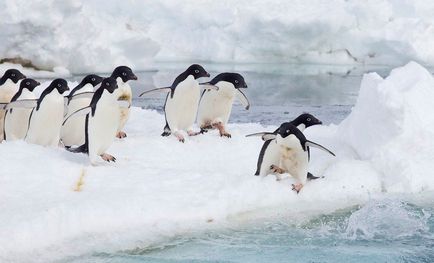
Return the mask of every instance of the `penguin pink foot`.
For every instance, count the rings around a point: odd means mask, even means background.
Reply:
[[[118,133],[117,131],[116,137],[120,139],[128,137],[127,136],[127,134],[125,132],[121,131],[119,131]]]
[[[182,134],[181,134],[177,131],[173,133],[178,140],[180,142],[184,143],[185,141],[185,140]]]
[[[297,193],[297,195],[302,188],[303,188],[303,184],[299,184],[301,183],[297,184],[292,184],[292,190],[296,191]]]
[[[231,134],[229,134],[229,133],[225,131],[225,128],[222,122],[218,122],[218,123],[213,124],[213,127],[218,129],[221,137],[224,137],[231,138]]]
[[[190,130],[186,132],[189,134],[187,135],[192,136],[196,136],[200,134],[202,134],[202,132],[195,132]]]
[[[116,161],[116,158],[113,156],[109,154],[105,153],[101,155],[100,155],[103,160],[109,162],[111,161],[114,162]]]
[[[271,169],[273,173],[282,174],[285,172],[283,169],[275,165],[271,165],[270,168]]]

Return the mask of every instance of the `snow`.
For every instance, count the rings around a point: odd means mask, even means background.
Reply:
[[[116,65],[125,64],[137,70],[147,69],[157,62],[189,62],[196,61],[227,63],[277,63],[371,64],[401,65],[411,59],[425,65],[434,65],[434,51],[431,44],[434,40],[434,2],[423,0],[390,0],[370,1],[362,0],[344,1],[303,0],[287,1],[281,0],[270,2],[255,0],[196,1],[186,0],[173,2],[169,0],[153,1],[104,1],[103,5],[100,0],[82,1],[16,1],[9,0],[0,2],[0,15],[5,22],[0,23],[0,58],[12,58],[19,57],[30,60],[37,67],[48,70],[58,66],[70,69],[74,73],[97,72],[110,72]]]
[[[298,195],[291,190],[292,179],[277,182],[273,176],[263,177],[253,176],[262,142],[259,138],[247,138],[243,135],[255,132],[274,130],[275,126],[266,127],[253,123],[229,124],[228,129],[232,134],[232,139],[220,138],[215,130],[204,135],[188,138],[183,145],[173,137],[164,138],[160,136],[164,122],[164,116],[154,111],[132,108],[131,117],[126,127],[128,137],[123,140],[116,140],[108,152],[117,158],[116,164],[100,162],[98,166],[91,166],[87,156],[68,152],[58,148],[45,148],[20,141],[2,143],[0,149],[0,250],[0,261],[22,261],[43,262],[96,251],[120,250],[157,242],[186,232],[222,226],[226,222],[238,218],[249,220],[258,216],[263,217],[285,216],[296,220],[363,204],[372,199],[393,194],[416,195],[434,191],[434,143],[431,139],[434,131],[434,117],[430,115],[430,103],[434,98],[434,79],[427,70],[413,61],[405,66],[394,70],[385,80],[374,73],[364,75],[358,100],[351,114],[340,125],[314,126],[305,130],[307,138],[323,145],[335,152],[336,158],[313,148],[310,169],[314,175],[326,177],[308,183]]]

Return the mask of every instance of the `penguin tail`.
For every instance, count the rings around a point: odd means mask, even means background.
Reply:
[[[166,120],[166,124],[165,126],[162,134],[161,135],[161,136],[166,137],[170,135],[171,135],[171,130]]]
[[[70,152],[77,153],[86,153],[87,155],[88,151],[87,146],[88,145],[84,144],[78,147],[73,148],[70,146],[65,146],[65,149]]]
[[[315,176],[309,172],[308,171],[307,178],[309,180],[315,180],[321,178],[325,178],[323,177],[319,177]]]

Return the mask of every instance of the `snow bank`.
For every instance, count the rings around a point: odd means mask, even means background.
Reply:
[[[0,6],[0,33],[0,58],[12,58],[19,57],[30,60],[33,64],[43,69],[51,69],[57,66],[66,67],[74,73],[111,71],[117,64],[126,64],[137,70],[147,68],[152,61],[197,61],[263,63],[284,62],[289,63],[364,64],[377,64],[398,65],[413,59],[424,64],[434,65],[434,53],[432,46],[434,39],[434,3],[430,1],[385,0],[375,1],[356,0],[352,1],[339,0],[335,1],[312,0],[280,1],[267,2],[256,0],[194,1],[190,0],[176,1],[165,0],[159,1],[106,1],[102,4],[100,0],[82,1],[20,1],[1,1]]]
[[[429,113],[428,102],[434,98],[432,76],[417,63],[410,63],[404,67],[394,70],[388,78],[382,80],[377,74],[367,74],[362,83],[359,99],[351,114],[338,126],[315,126],[306,130],[307,137],[333,150],[337,158],[313,149],[310,170],[316,175],[326,177],[308,183],[298,195],[291,190],[292,178],[278,183],[272,176],[263,178],[253,176],[258,153],[262,143],[258,138],[244,138],[247,133],[275,129],[257,124],[229,124],[232,139],[220,138],[216,131],[190,138],[184,144],[178,143],[174,137],[164,138],[159,135],[164,125],[164,117],[157,112],[132,108],[131,118],[126,127],[127,140],[117,140],[109,150],[119,160],[114,164],[102,163],[98,166],[90,166],[86,155],[68,153],[61,149],[46,148],[21,142],[5,142],[0,145],[0,244],[0,259],[4,261],[45,261],[96,251],[120,250],[153,243],[190,231],[219,226],[234,219],[249,220],[256,217],[283,216],[297,220],[365,203],[378,197],[383,198],[389,192],[411,195],[434,190],[432,162],[434,145],[429,140],[434,132],[433,117]]]

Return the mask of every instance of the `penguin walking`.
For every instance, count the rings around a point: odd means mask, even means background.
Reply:
[[[99,157],[108,162],[112,161],[115,162],[117,158],[105,152],[111,145],[119,128],[120,116],[118,98],[118,94],[115,92],[118,87],[117,82],[114,78],[110,77],[104,79],[101,84],[100,88],[97,89],[93,96],[89,106],[79,110],[65,120],[66,122],[70,118],[77,117],[74,115],[85,115],[85,143],[77,148],[67,148],[69,151],[79,153],[85,153],[89,155],[90,160],[93,165],[96,164]]]
[[[12,97],[18,92],[19,86],[19,81],[26,78],[26,76],[16,69],[7,69],[3,75],[0,79],[0,105],[4,106],[11,101]],[[5,111],[3,107],[0,107],[0,143],[4,138],[4,121]]]
[[[299,192],[306,183],[307,179],[310,147],[315,147],[325,151],[334,156],[336,155],[334,153],[322,146],[306,139],[302,132],[294,125],[288,122],[286,122],[280,126],[276,134],[271,133],[267,135],[272,140],[271,144],[275,144],[277,147],[280,155],[278,163],[271,165],[271,168],[278,174],[289,173],[296,181],[296,183],[292,185],[294,191]]]
[[[37,101],[34,109],[32,110],[29,122],[29,127],[25,139],[27,142],[46,146],[58,146],[60,139],[60,132],[64,115],[64,97],[62,94],[69,89],[67,81],[63,79],[55,79],[42,93]]]
[[[67,107],[67,111],[66,115],[71,115],[76,111],[85,107],[89,106],[94,92],[98,85],[102,82],[103,78],[97,75],[91,74],[84,77],[82,81],[73,89],[71,91],[67,97],[67,101],[66,103]],[[61,132],[61,139],[62,143],[66,146],[79,146],[85,143],[85,134],[84,130],[85,122],[85,116],[78,116],[74,118],[70,118],[67,122],[62,125]]]
[[[202,131],[213,128],[217,128],[219,130],[220,136],[224,136],[230,138],[231,134],[227,132],[225,128],[231,113],[233,101],[236,96],[241,103],[242,103],[246,110],[249,110],[250,104],[247,98],[241,90],[248,87],[244,79],[239,73],[221,73],[214,78],[209,82],[200,85],[210,85],[217,86],[219,90],[204,90],[201,97],[198,109],[198,114],[197,121]]]
[[[126,123],[129,118],[130,110],[130,106],[132,103],[132,93],[130,85],[127,82],[131,80],[137,80],[137,77],[129,67],[125,66],[120,66],[115,69],[111,75],[117,82],[118,88],[116,92],[118,96],[118,100],[123,101],[127,101],[130,105],[127,107],[120,107],[120,118],[118,130],[116,136],[118,138],[124,138],[128,135],[122,130]]]
[[[272,133],[268,132],[263,132],[246,135],[246,137],[257,136],[262,136],[262,139],[265,141],[262,147],[258,158],[257,165],[257,169],[255,173],[256,176],[265,176],[274,172],[271,168],[271,166],[277,164],[279,160],[280,156],[279,146],[273,141],[274,136],[278,134],[279,128]],[[289,123],[295,126],[302,132],[307,128],[311,126],[323,124],[319,119],[308,113],[304,113],[299,116]],[[310,173],[308,173],[308,179],[319,179]],[[279,176],[277,180],[280,180]]]
[[[32,110],[33,102],[36,101],[36,97],[33,92],[36,87],[40,85],[40,83],[33,79],[27,78],[20,82],[19,90],[12,98],[10,103],[7,108],[5,116],[4,129],[4,140],[10,141],[24,139],[26,135],[28,128],[30,115]],[[29,101],[31,104],[30,108],[25,106]],[[13,109],[12,105],[17,106]]]
[[[164,108],[166,123],[162,136],[169,136],[172,132],[180,142],[186,141],[180,131],[186,131],[189,136],[195,136],[201,132],[193,132],[193,125],[196,119],[197,112],[200,95],[200,87],[197,79],[203,77],[209,77],[210,75],[201,65],[193,64],[185,71],[178,76],[176,78],[170,87],[159,88],[147,91],[139,95],[140,96],[153,91],[161,91],[168,92],[165,103]],[[209,85],[209,86],[204,87],[208,89],[218,89],[217,87]]]

